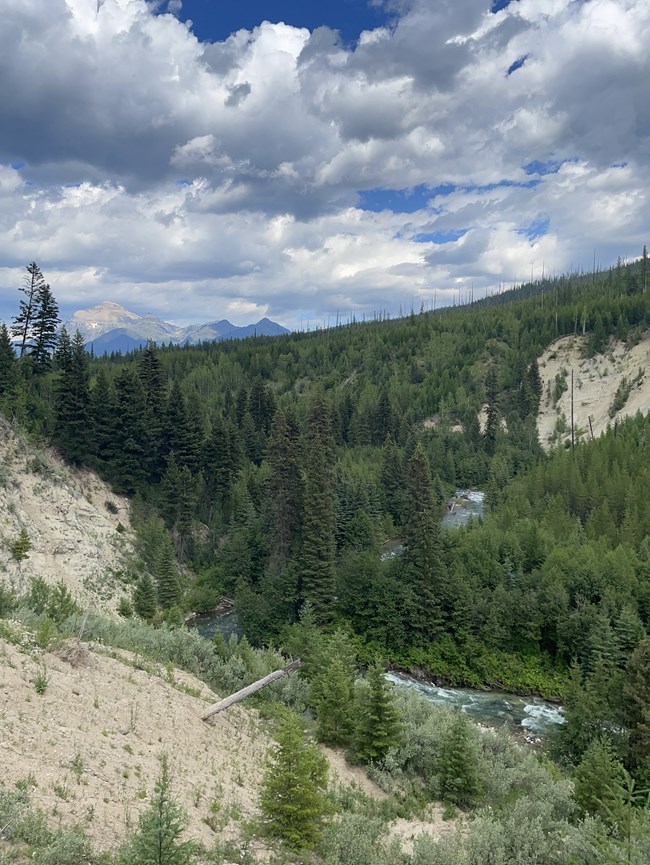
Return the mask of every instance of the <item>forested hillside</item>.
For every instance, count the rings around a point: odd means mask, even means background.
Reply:
[[[552,833],[561,831],[576,846],[557,862],[619,862],[647,832],[647,820],[638,809],[650,780],[650,532],[648,435],[650,419],[639,414],[614,424],[601,438],[574,434],[559,411],[549,454],[540,447],[537,424],[541,401],[559,404],[569,385],[562,370],[544,387],[537,360],[556,337],[578,333],[585,358],[610,352],[614,338],[631,350],[650,328],[650,296],[645,293],[647,258],[606,272],[538,283],[467,307],[415,314],[403,319],[350,324],[321,332],[190,347],[149,348],[131,355],[96,359],[86,353],[81,335],[56,334],[56,303],[47,294],[15,355],[7,328],[0,330],[0,405],[7,420],[56,447],[71,464],[96,470],[120,494],[130,497],[137,555],[122,570],[119,613],[126,621],[135,616],[157,627],[70,620],[48,588],[35,584],[26,596],[3,584],[0,611],[34,621],[46,646],[60,627],[184,666],[227,691],[255,678],[282,658],[250,647],[269,645],[303,659],[303,670],[283,698],[298,713],[309,707],[320,740],[351,748],[357,760],[375,767],[382,782],[423,802],[434,796],[466,809],[488,800],[501,810],[509,795],[527,802],[521,825],[543,810],[537,853],[559,849]],[[488,783],[492,764],[521,760],[490,737],[475,741],[469,727],[449,716],[437,734],[415,705],[394,709],[377,662],[454,684],[489,686],[564,698],[566,719],[550,746],[563,767],[576,767],[572,794],[540,769],[545,791],[538,802],[518,781]],[[209,645],[177,630],[185,612],[212,608],[223,594],[232,595],[247,641]],[[476,822],[468,841],[422,853],[470,862],[472,845],[486,852],[497,835],[509,845],[516,834],[501,811]],[[455,531],[440,528],[445,505],[458,487],[479,487],[486,492],[486,518]],[[303,747],[295,720],[279,726],[280,747]],[[32,542],[25,530],[9,544],[8,553],[18,567]],[[358,662],[369,668],[367,685],[354,682]],[[629,396],[617,391],[613,418]],[[384,862],[381,844],[368,861]],[[430,740],[434,758],[419,753]],[[501,861],[518,862],[512,848]]]
[[[4,330],[0,350],[0,398],[5,414],[55,443],[69,462],[93,467],[119,491],[132,496],[145,572],[132,575],[135,610],[147,618],[178,615],[178,608],[208,608],[223,592],[233,595],[245,632],[253,642],[277,642],[307,600],[318,625],[346,622],[362,640],[367,653],[453,681],[561,693],[570,660],[587,665],[599,630],[644,632],[649,616],[645,546],[649,517],[642,495],[644,473],[638,441],[645,441],[645,421],[635,420],[601,442],[543,457],[535,422],[543,390],[536,359],[551,340],[567,333],[586,333],[585,354],[602,352],[613,335],[634,345],[650,324],[645,254],[638,262],[596,274],[561,278],[528,286],[470,306],[366,323],[353,322],[327,331],[182,348],[148,349],[131,355],[92,360],[79,337],[62,331],[54,343],[51,326],[33,327],[20,359],[15,359]],[[456,486],[486,488],[491,514],[484,524],[453,535],[438,529],[444,504]],[[392,538],[404,543],[404,555],[382,560],[382,546]],[[38,340],[42,333],[54,348],[52,359]],[[558,380],[556,400],[567,385]]]

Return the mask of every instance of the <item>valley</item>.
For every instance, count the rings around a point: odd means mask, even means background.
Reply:
[[[103,357],[88,355],[82,338],[61,338],[44,369],[0,350],[2,583],[0,593],[4,710],[0,732],[7,780],[0,796],[5,824],[23,827],[4,841],[17,863],[29,847],[36,865],[47,865],[47,846],[70,844],[121,865],[136,865],[159,797],[170,783],[179,820],[173,848],[200,863],[295,862],[310,848],[318,865],[348,865],[347,851],[366,849],[372,865],[448,861],[472,865],[475,849],[513,865],[518,847],[545,864],[565,838],[563,865],[591,864],[589,849],[605,849],[614,857],[629,853],[618,827],[633,824],[634,854],[645,855],[649,834],[645,809],[625,796],[625,784],[645,784],[648,755],[646,725],[650,607],[646,365],[650,308],[644,293],[622,292],[613,273],[558,283],[556,308],[544,311],[535,285],[489,303],[312,333],[155,348]],[[298,800],[313,800],[316,817],[286,821],[272,786],[284,778],[283,747],[307,767]],[[284,666],[299,657],[303,668],[220,717],[212,730],[200,720],[206,706]],[[184,627],[186,614],[212,610],[224,595],[233,601],[229,628],[201,635]],[[588,309],[585,334],[576,335],[576,310]],[[37,836],[31,828],[44,818],[54,834]],[[574,435],[571,443],[570,379],[574,373]],[[610,786],[596,800],[587,792],[600,782]],[[636,270],[618,274],[633,286]],[[535,849],[525,846],[535,824]],[[514,723],[521,745],[506,730]]]

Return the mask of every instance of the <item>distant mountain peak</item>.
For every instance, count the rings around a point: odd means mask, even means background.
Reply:
[[[74,316],[88,317],[93,315],[104,314],[114,315],[119,314],[127,316],[136,319],[140,318],[139,315],[127,309],[123,306],[115,302],[106,300],[92,307],[75,312]]]
[[[96,354],[131,351],[152,341],[158,343],[191,344],[266,335],[273,337],[290,331],[266,317],[256,323],[243,326],[234,325],[226,319],[181,327],[162,320],[152,313],[141,316],[112,301],[105,301],[92,307],[76,311],[64,325],[70,333],[80,330],[88,348],[92,345]]]

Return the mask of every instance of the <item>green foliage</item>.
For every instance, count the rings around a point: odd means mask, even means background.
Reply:
[[[345,746],[352,742],[355,728],[355,701],[356,655],[347,635],[337,630],[326,642],[318,658],[311,684],[311,700],[316,710],[317,720],[317,736],[319,740],[331,745]]]
[[[17,594],[3,583],[0,583],[0,618],[7,617],[17,605],[18,601]]]
[[[340,623],[358,636],[364,661],[376,656],[434,673],[453,683],[496,686],[559,695],[566,686],[568,665],[576,659],[587,704],[595,694],[598,721],[590,726],[586,709],[568,718],[565,760],[579,761],[602,721],[606,730],[635,729],[629,745],[616,741],[617,755],[636,773],[646,758],[639,748],[642,719],[615,705],[612,695],[629,680],[628,661],[650,626],[648,459],[649,422],[640,417],[627,420],[598,440],[544,457],[533,422],[542,394],[537,359],[551,340],[583,329],[594,352],[616,334],[633,344],[650,324],[650,295],[641,291],[647,259],[599,273],[544,280],[474,306],[285,337],[139,352],[102,359],[85,357],[78,340],[62,334],[54,370],[45,377],[32,375],[29,326],[22,363],[2,353],[6,342],[0,332],[0,408],[45,437],[50,435],[69,459],[97,468],[118,490],[135,495],[138,552],[147,571],[156,577],[161,605],[173,609],[180,599],[168,570],[158,577],[163,540],[169,532],[184,571],[205,574],[191,598],[207,603],[219,591],[231,596],[252,643],[281,641],[308,601],[317,626],[330,630]],[[437,531],[442,503],[456,485],[488,485],[490,509],[484,520],[456,533]],[[157,594],[141,584],[135,588],[141,615],[155,619]],[[241,652],[228,658],[224,678],[233,684],[249,674]],[[30,264],[24,296],[31,317],[42,274]],[[378,550],[387,539],[403,541],[403,555],[382,562]],[[477,414],[487,404],[487,431],[482,437]],[[555,398],[566,385],[567,373],[560,373]]]
[[[640,767],[647,764],[650,759],[650,638],[646,637],[640,641],[629,658],[626,669],[626,675],[623,690],[623,717],[630,739],[631,761],[633,766]]]
[[[154,617],[156,610],[156,592],[154,584],[151,578],[148,574],[143,574],[139,579],[135,587],[133,594],[133,604],[136,614],[149,622]]]
[[[36,644],[44,651],[49,648],[56,638],[60,636],[60,633],[54,620],[47,615],[39,624],[35,637]]]
[[[158,601],[162,609],[168,609],[178,604],[181,592],[176,560],[170,538],[166,534],[163,539],[163,543],[158,555],[155,571]]]
[[[612,418],[625,406],[631,392],[632,386],[632,382],[623,376],[618,386],[608,411],[609,417]]]
[[[43,662],[38,668],[33,680],[36,693],[40,696],[44,695],[46,691],[49,679],[47,669],[47,668]]]
[[[479,776],[478,761],[471,723],[457,710],[451,729],[444,742],[443,753],[438,765],[439,787],[442,799],[453,804],[466,807],[476,804],[482,794],[482,786]]]
[[[164,753],[161,758],[161,771],[155,785],[149,808],[140,816],[138,828],[120,857],[120,865],[190,865],[194,860],[195,844],[180,840],[187,824],[187,816],[172,794],[168,756]]]
[[[358,759],[365,763],[380,762],[385,758],[391,748],[395,747],[399,741],[401,730],[399,716],[390,687],[385,678],[382,667],[376,664],[369,668],[367,675],[367,687],[361,690],[359,696],[358,719],[355,737],[355,752]]]
[[[619,799],[617,791],[619,785],[625,783],[625,770],[620,761],[615,757],[611,743],[605,739],[595,739],[589,746],[576,770],[574,777],[574,798],[584,812],[599,817],[610,825],[616,824],[621,816],[619,812]]]
[[[79,607],[66,584],[62,580],[53,586],[48,585],[41,577],[33,577],[30,583],[30,588],[25,598],[26,605],[37,615],[47,617],[57,629],[68,617],[80,611]],[[51,629],[51,625],[46,625],[44,633]]]
[[[327,781],[327,762],[314,743],[306,739],[297,716],[287,712],[280,718],[275,734],[277,744],[270,751],[265,772],[260,800],[260,807],[265,822],[264,827],[267,834],[283,841],[290,847],[297,849],[311,849],[320,839],[324,819],[328,811],[328,806],[325,796]]]
[[[8,402],[9,395],[16,381],[16,358],[9,332],[5,324],[0,324],[0,409]]]
[[[90,844],[80,829],[50,829],[45,814],[30,804],[28,792],[24,789],[12,791],[0,786],[0,828],[2,832],[2,849],[0,861],[21,863],[27,861],[41,865],[86,865],[86,863],[98,861],[92,852]],[[24,858],[27,849],[29,859]]]
[[[13,559],[19,563],[20,563],[29,557],[29,552],[32,548],[31,541],[27,532],[23,527],[17,537],[10,545],[10,552]]]
[[[133,616],[134,612],[133,604],[127,596],[122,596],[118,604],[117,611],[119,615],[125,618],[129,618]]]
[[[303,600],[311,602],[317,623],[328,626],[333,619],[335,586],[334,555],[335,548],[334,535],[335,522],[332,463],[333,451],[330,410],[323,397],[318,395],[311,408],[306,451],[305,482],[303,509],[303,533],[301,555],[301,578],[303,590]]]

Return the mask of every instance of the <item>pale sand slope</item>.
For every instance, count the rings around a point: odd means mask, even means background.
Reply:
[[[129,533],[128,500],[113,494],[109,487],[91,472],[69,468],[51,449],[35,447],[13,432],[5,421],[0,418],[0,580],[19,589],[28,588],[30,577],[39,576],[52,585],[62,580],[82,607],[108,613],[115,611],[121,595],[127,593],[113,574],[121,570],[132,549]],[[10,546],[22,529],[27,530],[32,546],[29,557],[20,565],[11,558]],[[120,521],[126,530],[123,534],[116,530]],[[115,515],[107,509],[106,502],[112,503]]]
[[[398,841],[402,850],[407,853],[412,853],[415,839],[420,835],[425,834],[436,841],[444,836],[464,831],[465,824],[461,818],[443,819],[444,807],[438,803],[432,803],[427,806],[424,816],[421,820],[397,818],[389,824],[386,842]],[[330,764],[330,781],[350,787],[377,801],[389,799],[388,795],[369,777],[361,766],[351,766],[346,762],[344,752],[340,749],[321,747]]]
[[[75,646],[75,640],[42,657],[49,677],[44,695],[37,695],[33,681],[42,660],[0,639],[0,779],[10,789],[18,781],[28,779],[33,803],[44,809],[52,824],[72,825],[82,822],[98,849],[114,849],[137,824],[139,813],[147,807],[160,771],[160,756],[166,752],[170,762],[173,793],[190,817],[189,836],[210,846],[218,835],[232,837],[241,821],[255,814],[263,761],[269,742],[256,714],[238,706],[217,717],[210,726],[200,719],[216,696],[206,686],[187,673],[147,664],[147,671],[132,666],[134,655],[120,650],[117,659],[82,646],[85,656],[75,667],[63,657]],[[197,689],[190,695],[181,688]]]
[[[590,415],[594,436],[598,436],[617,420],[640,411],[644,414],[650,412],[650,330],[637,345],[627,351],[623,343],[612,341],[606,353],[588,359],[582,358],[582,350],[588,337],[576,336],[563,337],[551,343],[538,360],[540,373],[544,387],[538,419],[538,426],[541,445],[548,450],[558,417],[562,414],[566,417],[567,431],[562,440],[570,438],[571,398],[570,391],[571,369],[574,375],[574,423],[580,439],[590,437],[589,422]],[[630,381],[636,379],[640,370],[646,370],[640,381],[635,383],[624,407],[611,419],[608,412],[622,378],[626,376]],[[568,371],[567,380],[568,388],[559,400],[557,408],[553,407],[548,388],[553,390],[555,377],[564,368]]]
[[[0,638],[0,780],[9,789],[18,782],[28,787],[33,803],[45,811],[51,824],[69,826],[82,823],[97,849],[115,849],[138,824],[138,815],[147,807],[160,771],[160,756],[166,752],[170,761],[173,795],[190,817],[186,835],[210,847],[218,839],[238,839],[244,822],[257,816],[264,762],[271,740],[256,711],[236,705],[207,724],[200,719],[218,698],[199,680],[185,672],[142,661],[130,652],[68,641],[42,655],[18,623],[8,623],[11,630],[22,639],[21,647]],[[459,828],[458,821],[443,822],[441,807],[431,804],[423,820],[394,820],[385,841],[398,839],[405,850],[411,849],[414,838],[423,832],[436,839]],[[387,798],[360,767],[348,767],[340,750],[323,749],[331,765],[331,782],[350,785],[375,799]],[[40,670],[47,675],[45,694],[36,693],[35,679]],[[268,859],[268,850],[263,843],[255,844],[257,859]]]

